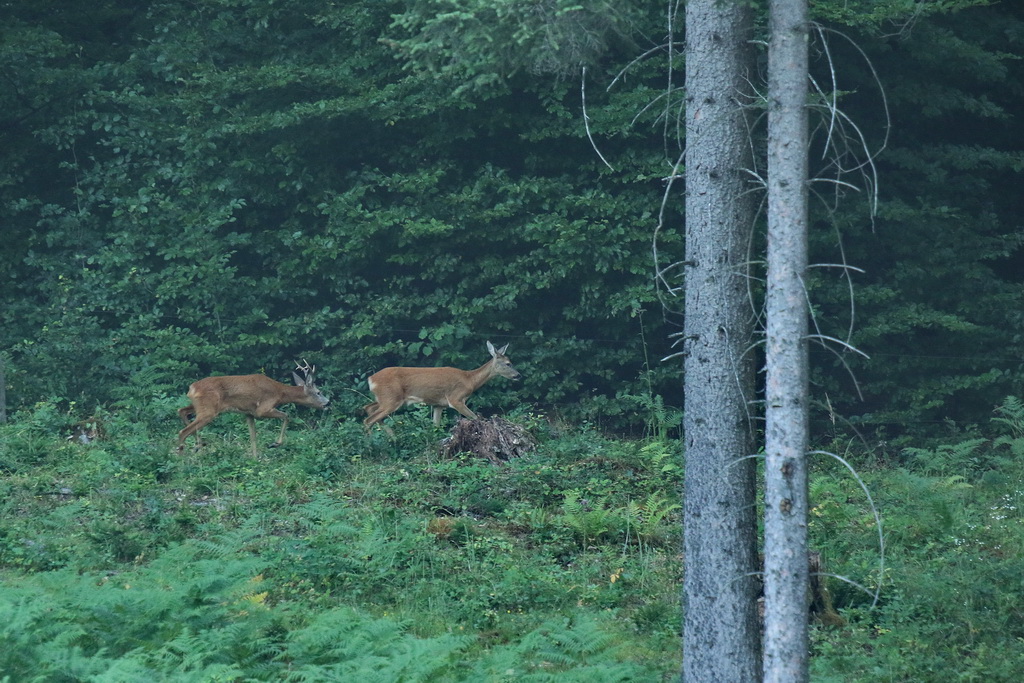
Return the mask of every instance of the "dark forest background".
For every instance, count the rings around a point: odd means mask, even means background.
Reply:
[[[506,344],[524,382],[478,397],[479,405],[495,411],[521,404],[625,432],[636,431],[661,404],[680,406],[683,374],[670,337],[681,329],[675,263],[682,261],[682,191],[681,169],[682,31],[660,3],[446,0],[324,2],[215,0],[200,3],[38,0],[0,3],[0,349],[6,362],[9,410],[57,399],[90,408],[179,394],[199,376],[263,371],[283,381],[300,356],[316,364],[335,401],[358,407],[364,377],[388,364],[476,366],[486,360],[485,340]],[[1003,397],[1021,393],[1024,350],[1022,179],[1024,168],[1024,7],[1016,2],[823,1],[815,3],[815,173],[811,295],[817,335],[846,341],[869,359],[831,341],[813,350],[817,429],[847,424],[880,439],[940,431],[986,420]],[[751,315],[759,315],[760,226],[753,226]]]

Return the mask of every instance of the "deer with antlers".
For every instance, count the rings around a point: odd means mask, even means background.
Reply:
[[[505,354],[508,344],[498,350],[487,340],[487,348],[492,356],[491,360],[475,370],[463,370],[451,367],[391,367],[383,369],[368,378],[369,389],[377,400],[363,407],[367,414],[364,424],[367,429],[380,422],[404,405],[421,404],[432,406],[434,424],[438,426],[444,409],[450,407],[471,420],[478,419],[476,414],[465,405],[466,399],[482,386],[496,376],[500,376],[517,381],[520,377]]]
[[[187,395],[191,404],[177,411],[185,427],[179,432],[177,451],[182,452],[187,437],[194,434],[197,449],[201,447],[199,431],[223,412],[235,412],[245,415],[249,428],[253,458],[258,456],[255,418],[274,418],[282,421],[279,437],[270,447],[278,447],[284,443],[288,417],[286,413],[277,410],[277,406],[290,403],[322,409],[326,408],[329,401],[315,385],[316,368],[305,361],[293,371],[294,387],[275,381],[264,375],[222,376],[210,377],[197,381],[190,386]],[[190,424],[188,417],[193,414],[195,418]]]

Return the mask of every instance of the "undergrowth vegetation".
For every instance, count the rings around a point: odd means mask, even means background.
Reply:
[[[225,416],[210,426],[203,451],[173,454],[175,400],[162,399],[84,417],[78,407],[48,401],[15,415],[0,433],[0,681],[661,681],[675,679],[680,668],[680,494],[683,457],[677,439],[618,440],[584,426],[554,425],[529,414],[511,415],[540,440],[536,451],[499,465],[467,455],[442,459],[436,446],[443,436],[423,413],[402,412],[393,442],[380,432],[365,436],[355,419],[298,411],[286,447],[251,458],[242,420]],[[1020,606],[1024,571],[1024,404],[1008,398],[987,433],[969,434],[952,444],[889,453],[848,452],[884,519],[885,553],[881,562],[878,528],[862,487],[837,460],[817,456],[812,465],[812,542],[824,565],[832,601],[843,621],[813,626],[813,681],[1011,681],[1024,669],[1024,629]]]

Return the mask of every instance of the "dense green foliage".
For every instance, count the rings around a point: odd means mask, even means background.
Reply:
[[[107,403],[127,383],[153,383],[178,390],[201,374],[282,366],[306,353],[341,387],[389,362],[472,365],[483,352],[483,340],[508,341],[526,371],[521,396],[550,407],[574,409],[583,393],[607,398],[636,391],[645,368],[642,334],[656,347],[665,347],[657,309],[649,264],[650,216],[658,201],[657,184],[637,185],[637,179],[654,174],[655,159],[636,158],[615,174],[605,173],[580,132],[574,85],[511,75],[462,89],[458,76],[402,66],[400,3],[219,3],[154,5],[148,13],[120,17],[113,29],[131,48],[90,65],[74,54],[62,26],[16,25],[5,30],[23,40],[45,33],[54,47],[31,58],[20,74],[42,102],[30,108],[11,91],[10,116],[27,128],[17,143],[35,148],[8,162],[19,177],[4,188],[4,221],[12,232],[5,289],[3,346],[12,349],[14,397],[21,401],[53,396]],[[65,89],[50,87],[31,69],[52,68],[70,81]]]
[[[843,37],[832,38],[839,89],[852,92],[842,98],[843,106],[869,140],[877,142],[887,133],[887,147],[877,158],[879,203],[877,217],[869,222],[848,210],[867,201],[847,193],[835,221],[838,231],[822,229],[817,248],[833,243],[819,260],[835,263],[842,258],[867,272],[854,275],[855,299],[852,310],[846,284],[833,269],[821,269],[821,319],[826,333],[845,339],[852,327],[854,344],[871,356],[869,361],[848,353],[846,357],[866,398],[862,404],[837,381],[844,373],[830,354],[818,354],[818,368],[833,367],[831,377],[818,373],[841,417],[854,416],[863,424],[933,433],[940,422],[981,419],[996,396],[1020,391],[1022,377],[1020,320],[1024,305],[1020,185],[1024,162],[1020,133],[1021,95],[1024,90],[1024,15],[1019,4],[1001,3],[940,14],[888,28],[885,39],[870,39],[855,21],[849,36],[864,53],[877,74],[868,74],[868,64]],[[875,75],[885,93],[891,120],[884,120]],[[821,189],[831,205],[833,189]],[[821,69],[819,79],[831,78]]]
[[[667,177],[680,152],[679,91],[664,88],[682,64],[678,49],[666,65],[666,22],[661,5],[518,1],[422,0],[341,3],[242,1],[127,3],[18,0],[0,9],[0,218],[4,232],[0,273],[0,349],[8,361],[9,400],[16,408],[49,398],[110,407],[144,386],[170,396],[203,374],[267,370],[279,376],[296,356],[308,355],[342,391],[382,365],[400,363],[474,365],[486,339],[508,343],[526,378],[518,390],[485,396],[495,409],[526,401],[542,410],[588,416],[612,427],[637,429],[636,411],[654,392],[679,405],[678,366],[656,362],[668,353],[678,306],[655,285],[651,246]],[[870,1],[814,4],[825,28],[816,41],[815,79],[851,119],[821,118],[815,144],[839,152],[822,162],[824,179],[867,160],[857,136],[874,152],[877,176],[840,173],[844,184],[821,182],[814,260],[856,266],[853,308],[845,270],[818,268],[812,295],[821,334],[849,341],[872,357],[869,361],[834,346],[816,357],[818,396],[835,417],[895,435],[940,421],[977,422],[996,396],[1021,392],[1021,317],[1020,126],[1022,8],[1016,3]],[[681,259],[681,197],[674,190],[657,237],[661,267]],[[867,215],[877,188],[878,216]]]
[[[379,432],[367,437],[347,420],[302,410],[287,446],[252,460],[242,419],[225,416],[210,426],[205,450],[169,456],[175,425],[169,400],[155,404],[145,401],[82,423],[51,402],[20,412],[0,432],[0,681],[226,680],[661,681],[675,677],[680,663],[678,588],[681,574],[678,494],[682,465],[677,440],[619,441],[520,415],[541,442],[536,451],[499,466],[471,456],[439,458],[427,411],[405,413],[394,443]],[[952,680],[1015,681],[1024,662],[1019,596],[1024,546],[1024,402],[1005,401],[987,435],[934,448],[908,449],[899,465],[881,458],[860,468],[884,520],[885,560],[881,575],[877,525],[864,492],[843,465],[823,455],[813,463],[811,537],[826,570],[861,586],[825,579],[843,622],[813,626],[813,681],[946,683]],[[260,440],[268,442],[276,429],[263,421]],[[104,434],[88,444],[65,434]]]

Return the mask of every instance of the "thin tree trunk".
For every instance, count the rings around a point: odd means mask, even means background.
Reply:
[[[807,538],[808,362],[807,351],[808,309],[804,278],[807,262],[807,137],[808,21],[806,0],[770,0],[770,22],[768,108],[768,246],[766,381],[765,601],[765,628],[764,679],[766,683],[800,683],[808,680],[808,567]]]
[[[746,117],[742,100],[749,89],[752,22],[746,3],[715,0],[692,0],[686,6],[686,226],[685,332],[686,339],[684,431],[686,458],[684,504],[684,641],[683,680],[692,683],[749,683],[760,679],[760,637],[757,611],[755,475],[749,406],[753,397],[752,328],[747,282],[747,249],[755,210],[745,170],[752,167]]]

